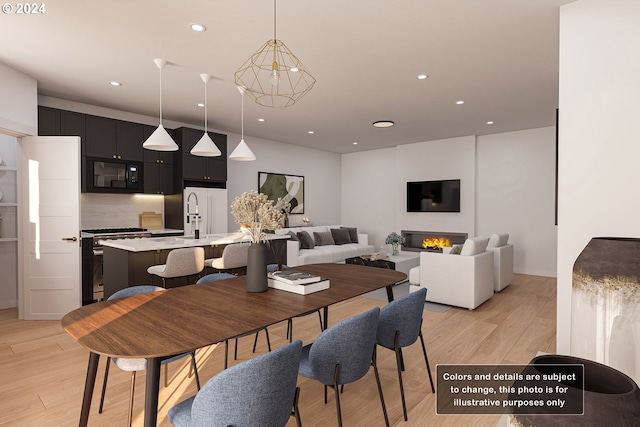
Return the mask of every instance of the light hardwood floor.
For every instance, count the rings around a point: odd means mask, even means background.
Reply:
[[[443,313],[425,311],[422,328],[434,377],[436,363],[453,364],[459,363],[488,364],[508,363],[525,364],[539,351],[555,353],[556,309],[556,278],[516,275],[513,284],[473,311],[453,308]],[[77,426],[88,357],[88,352],[63,331],[58,321],[18,321],[16,309],[0,310],[0,426]],[[501,416],[436,415],[434,410],[435,396],[431,393],[420,345],[416,344],[404,350],[406,369],[404,376],[409,422],[404,422],[393,352],[385,349],[378,350],[378,363],[391,426],[495,426]],[[110,373],[104,412],[98,415],[98,405],[105,361],[102,357],[88,426],[126,426],[130,375],[112,366]],[[375,426],[384,424],[373,373],[369,372],[364,378],[346,387],[341,400],[344,424],[348,426]],[[299,377],[298,383],[301,388],[300,412],[304,426],[337,426],[334,398],[330,389],[328,405],[323,404],[323,389],[319,383]],[[169,367],[170,384],[161,390],[159,400],[159,425],[170,426],[165,414],[172,405],[196,393],[195,379],[188,376],[188,364],[178,361]],[[361,297],[330,307],[330,324],[377,306],[382,307],[386,303],[376,299]],[[201,379],[205,381],[223,369],[224,344],[199,350],[197,356]],[[294,320],[294,337],[309,343],[320,333],[316,314]],[[143,420],[144,376],[143,372],[137,376],[134,410],[134,426],[141,426]],[[272,346],[276,348],[285,344],[286,322],[269,328]],[[251,357],[252,336],[239,340],[239,361],[233,362],[233,344],[229,343],[232,364]],[[257,353],[266,352],[266,341],[261,333]],[[296,425],[292,418],[287,426]]]

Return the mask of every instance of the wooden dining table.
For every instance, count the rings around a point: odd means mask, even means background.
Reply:
[[[250,293],[246,291],[245,275],[221,281],[185,286],[86,305],[65,315],[61,323],[65,331],[90,351],[79,425],[83,427],[87,426],[100,355],[122,358],[147,358],[147,365],[144,416],[145,427],[156,426],[161,361],[169,357],[208,346],[319,309],[324,309],[324,322],[327,327],[328,306],[385,287],[390,302],[393,298],[392,286],[407,279],[404,273],[391,270],[344,264],[313,264],[294,268],[330,279],[330,289],[304,295],[269,288],[265,293]]]

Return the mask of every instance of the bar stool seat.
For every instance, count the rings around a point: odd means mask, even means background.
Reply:
[[[224,249],[221,257],[219,258],[206,259],[204,262],[205,267],[209,267],[219,271],[226,270],[233,270],[247,266],[249,243],[235,243],[227,245]]]
[[[204,248],[200,247],[182,248],[170,251],[167,257],[166,264],[149,266],[147,270],[149,274],[161,277],[163,287],[166,287],[166,278],[172,278],[183,277],[195,275],[199,275],[204,269]]]

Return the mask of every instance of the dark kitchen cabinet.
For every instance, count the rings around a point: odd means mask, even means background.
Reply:
[[[144,193],[149,194],[173,194],[174,190],[174,177],[175,169],[173,164],[166,164],[146,162],[144,164]]]
[[[85,114],[47,107],[38,106],[38,136],[79,136],[84,143],[85,136]]]
[[[135,123],[117,120],[109,118],[87,115],[86,118],[86,148],[85,152],[87,157],[108,158],[124,160],[143,161],[144,125]]]
[[[211,138],[222,153],[220,157],[203,157],[190,155],[190,151],[196,144],[203,135],[203,131],[189,128],[179,128],[174,131],[176,141],[181,148],[182,154],[182,177],[185,182],[216,183],[220,184],[226,183],[227,175],[227,152],[226,135],[209,132]]]

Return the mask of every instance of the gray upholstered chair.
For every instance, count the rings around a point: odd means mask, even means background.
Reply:
[[[200,247],[183,248],[174,249],[169,252],[165,264],[159,265],[148,266],[147,273],[161,277],[163,286],[166,287],[166,278],[172,278],[183,277],[195,275],[199,275],[204,269],[204,248]]]
[[[403,363],[400,349],[413,344],[420,338],[432,392],[435,393],[434,385],[421,329],[424,304],[427,292],[427,288],[422,288],[417,291],[400,297],[381,309],[377,332],[377,341],[379,345],[395,351],[399,383],[403,408],[404,420],[408,421],[402,378]]]
[[[113,361],[115,365],[124,371],[131,371],[131,377],[128,421],[128,426],[131,427],[132,422],[133,402],[134,397],[136,372],[146,370],[147,360],[143,358],[112,358],[107,358],[99,408],[99,413],[102,413],[106,391],[110,362]],[[112,300],[140,294],[165,290],[162,287],[146,285],[125,288],[116,292],[107,299]],[[198,390],[200,390],[200,386],[195,355],[195,351],[180,354],[164,360],[160,363],[165,367],[165,386],[168,386],[168,375],[167,364],[187,356],[191,356],[192,368],[195,375]]]
[[[176,427],[224,427],[228,426],[243,427],[265,426],[274,427],[285,426],[291,415],[296,415],[297,426],[301,426],[297,404],[299,391],[296,384],[302,343],[298,340],[285,346],[241,363],[221,372],[208,381],[196,395],[172,407],[168,413],[169,421]]]
[[[376,335],[380,308],[376,308],[342,321],[323,331],[313,343],[302,348],[299,374],[308,378],[315,379],[324,384],[324,393],[325,403],[327,403],[327,387],[333,387],[335,395],[338,424],[342,427],[342,419],[340,405],[340,393],[337,386],[353,382],[363,377],[373,364],[377,385],[386,425],[388,427],[389,423],[376,362]]]
[[[268,348],[271,352],[270,338],[269,337],[268,330],[266,327],[239,336],[235,338],[234,360],[237,360],[237,356],[238,338],[248,336],[255,333],[255,337],[253,347],[253,353],[255,353],[259,332],[264,329],[267,340]],[[221,272],[223,273],[215,273],[209,274],[199,279],[196,284],[198,284],[233,278],[237,277],[233,274]],[[225,340],[225,355],[224,368],[226,369],[228,366],[228,340]]]
[[[251,243],[234,243],[226,246],[223,250],[222,256],[219,258],[206,259],[204,262],[205,267],[209,267],[216,270],[225,271],[246,267],[248,258],[248,249]]]

